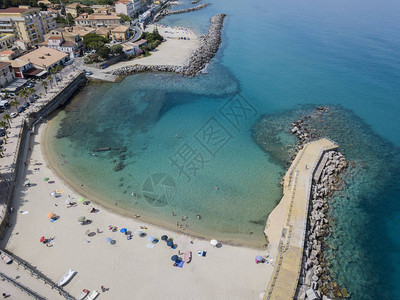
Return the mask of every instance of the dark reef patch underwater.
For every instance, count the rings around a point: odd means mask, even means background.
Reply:
[[[352,299],[395,299],[393,292],[396,288],[388,285],[397,280],[386,280],[390,276],[396,276],[394,270],[399,262],[392,257],[400,252],[394,241],[399,235],[390,231],[398,226],[399,220],[395,219],[400,209],[398,184],[400,180],[400,150],[386,140],[375,134],[369,126],[351,111],[340,106],[330,106],[328,112],[320,112],[313,106],[306,106],[301,108],[262,117],[253,128],[253,138],[260,147],[269,154],[271,160],[287,169],[287,165],[296,151],[297,140],[290,132],[292,123],[305,116],[312,116],[306,120],[308,128],[314,129],[314,134],[318,137],[327,136],[338,143],[341,151],[350,162],[350,166],[342,178],[346,184],[343,189],[335,192],[329,202],[328,217],[332,220],[329,234],[325,240],[324,256],[330,268],[332,278],[338,285],[346,288],[349,292]],[[339,299],[343,296],[337,293],[333,297]]]

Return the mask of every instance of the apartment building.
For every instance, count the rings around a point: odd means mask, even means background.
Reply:
[[[111,26],[117,26],[121,23],[121,19],[118,15],[114,15],[93,14],[89,15],[85,13],[75,19],[75,21],[76,25],[90,27]]]
[[[87,9],[91,7],[78,3],[73,3],[71,4],[66,6],[65,9],[67,14],[70,13],[75,19],[79,14],[77,7],[79,7],[78,6],[83,9]]]
[[[16,39],[15,35],[13,34],[0,33],[0,49],[3,50],[9,49],[13,44]]]
[[[18,7],[12,7],[0,10],[0,34],[14,34],[16,38],[25,42],[31,45],[36,45],[44,40],[43,35],[50,30],[57,26],[52,14],[44,12],[40,12],[40,8],[32,8],[28,6],[20,6]]]
[[[15,75],[13,70],[11,66],[11,63],[7,62],[0,62],[0,87],[4,87],[5,86],[9,83],[11,82],[15,79]]]
[[[135,12],[132,0],[119,0],[119,1],[115,3],[115,7],[117,15],[118,14],[123,14],[128,16],[133,19]]]

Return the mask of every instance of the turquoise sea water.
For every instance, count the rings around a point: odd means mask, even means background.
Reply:
[[[399,3],[395,1],[254,1],[250,2],[214,0],[206,9],[193,13],[165,18],[160,23],[190,27],[200,34],[207,31],[209,17],[220,12],[227,13],[220,50],[208,69],[208,74],[189,79],[169,74],[144,74],[127,77],[119,84],[88,85],[55,119],[55,129],[61,128],[51,142],[51,150],[62,171],[110,204],[175,226],[182,216],[188,216],[182,227],[202,235],[260,245],[264,243],[262,231],[267,217],[281,197],[279,182],[286,166],[261,149],[251,138],[251,127],[264,115],[277,115],[289,122],[307,107],[330,104],[337,108],[334,117],[320,128],[341,144],[341,151],[357,166],[348,172],[347,188],[333,198],[331,215],[336,221],[328,243],[334,278],[349,290],[353,299],[396,299],[400,291],[397,284],[400,280],[400,237],[399,175],[400,51]],[[111,151],[93,152],[100,147],[111,147]],[[282,154],[286,151],[285,145],[293,140],[287,139],[282,146]],[[191,6],[185,0],[181,7]],[[132,197],[132,191],[142,197]],[[276,127],[283,129],[284,121]],[[178,215],[172,218],[171,210]]]

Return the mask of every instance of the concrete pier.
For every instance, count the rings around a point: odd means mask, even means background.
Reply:
[[[298,153],[295,159],[292,163],[284,178],[283,196],[279,204],[269,216],[265,230],[265,234],[268,238],[269,244],[269,249],[272,256],[276,258],[274,264],[274,273],[269,283],[265,294],[264,299],[293,299],[299,279],[303,255],[304,241],[306,232],[308,211],[312,181],[314,176],[318,176],[318,167],[325,152],[338,149],[338,145],[327,138],[323,138],[318,140],[308,143]]]

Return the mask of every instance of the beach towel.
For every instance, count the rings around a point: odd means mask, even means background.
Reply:
[[[205,251],[203,251],[202,256],[205,257],[206,257],[207,252]]]
[[[51,219],[51,223],[53,223],[58,219]]]
[[[20,211],[21,214],[28,214],[28,211]]]
[[[184,261],[176,261],[176,265],[173,266],[177,267],[183,268]]]

